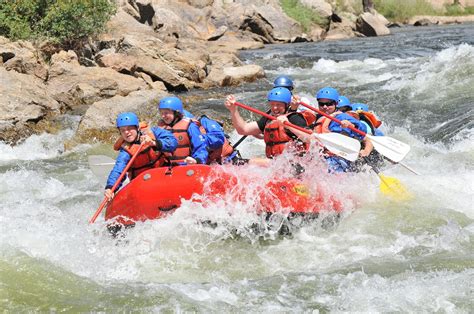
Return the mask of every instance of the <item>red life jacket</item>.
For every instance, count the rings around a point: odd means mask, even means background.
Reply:
[[[165,162],[165,158],[162,152],[154,150],[154,146],[147,142],[142,148],[142,149],[135,159],[133,163],[130,167],[128,171],[128,175],[130,180],[134,178],[143,172],[151,168],[159,167],[163,166]],[[121,136],[114,145],[114,149],[118,151],[121,147],[132,157],[137,151],[140,145],[138,144],[125,142]],[[154,140],[156,140],[154,133],[148,128],[146,123],[140,123],[140,133],[145,134]]]
[[[228,138],[224,138],[224,144],[220,148],[212,150],[208,148],[208,154],[209,152],[207,164],[216,163],[217,163],[221,164],[223,159],[226,157],[231,155],[234,151],[233,147],[231,145],[227,139]],[[195,123],[199,127],[200,131],[203,135],[207,133],[205,129],[201,124],[201,122],[197,119],[194,118],[190,120]],[[215,121],[218,123],[222,125],[219,121]]]
[[[308,126],[312,125],[316,120],[316,116],[315,113],[309,110],[307,110],[299,112],[304,118]]]
[[[219,149],[209,150],[208,164],[210,164],[214,162],[221,163],[222,163],[222,160],[231,155],[234,151],[234,149],[226,138],[224,140],[224,144]]]
[[[160,124],[163,128],[168,130],[172,132],[178,142],[178,145],[176,149],[169,157],[170,160],[176,162],[183,162],[186,157],[191,156],[192,149],[191,148],[191,142],[188,133],[188,129],[191,122],[188,118],[183,118],[172,126],[166,125],[162,122]]]
[[[279,124],[277,120],[268,120],[264,130],[264,139],[266,146],[266,157],[271,158],[282,154],[285,149],[288,142],[294,143],[298,151],[305,151],[308,149],[308,145],[305,143],[295,143],[298,141],[288,135],[284,126]],[[302,116],[302,114],[298,113],[290,113],[285,115],[288,116],[294,114],[298,114]]]

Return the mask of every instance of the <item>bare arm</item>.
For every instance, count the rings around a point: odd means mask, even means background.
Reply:
[[[287,129],[292,133],[297,136],[300,140],[306,143],[310,143],[311,139],[311,134],[309,134],[307,133],[292,127],[288,125],[285,125],[284,122],[289,122],[288,118],[286,116],[282,115],[282,116],[277,117],[277,120]]]
[[[250,122],[245,122],[239,113],[236,105],[235,104],[236,100],[233,95],[229,95],[226,99],[225,105],[230,112],[231,116],[232,123],[236,130],[238,134],[243,135],[250,135],[257,136],[262,133],[258,126],[257,122],[254,121]]]
[[[360,157],[366,157],[371,153],[373,149],[373,145],[370,139],[366,137],[361,141],[364,143],[364,149],[362,149],[359,153]]]

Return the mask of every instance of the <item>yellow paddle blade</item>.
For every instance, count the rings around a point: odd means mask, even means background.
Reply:
[[[393,200],[400,201],[406,201],[414,198],[413,194],[409,192],[401,182],[397,179],[393,177],[389,177],[379,173],[378,175],[381,181],[380,186],[380,191],[386,196]]]

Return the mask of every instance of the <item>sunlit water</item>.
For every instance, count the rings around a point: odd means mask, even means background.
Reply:
[[[323,184],[328,193],[337,193],[347,200],[346,211],[337,225],[325,229],[318,221],[294,231],[291,236],[283,237],[271,232],[256,234],[247,226],[262,220],[248,208],[252,198],[233,204],[223,200],[207,208],[187,202],[174,215],[162,220],[140,223],[118,242],[107,235],[102,217],[93,226],[86,223],[102,200],[104,183],[94,176],[87,164],[87,154],[114,155],[108,146],[83,145],[65,153],[62,143],[72,137],[79,117],[65,117],[65,131],[55,135],[33,136],[17,147],[0,144],[0,288],[0,308],[12,311],[38,310],[51,311],[100,311],[135,310],[149,312],[167,311],[232,312],[306,312],[314,310],[337,312],[354,311],[389,312],[472,312],[474,305],[474,135],[473,127],[474,87],[474,27],[470,25],[397,30],[393,36],[311,44],[280,45],[243,53],[242,57],[265,67],[268,80],[222,91],[235,94],[240,101],[264,109],[266,91],[277,74],[289,74],[295,79],[297,93],[314,101],[315,91],[327,85],[334,86],[354,102],[366,102],[383,120],[388,134],[411,145],[412,149],[404,162],[422,174],[417,176],[400,166],[387,167],[383,172],[400,180],[416,197],[406,202],[393,202],[378,193],[378,177],[370,172],[331,177],[316,166],[305,175]],[[261,155],[264,147],[258,140],[249,138],[239,146],[243,156]],[[198,92],[215,111],[225,112],[222,98],[211,90],[209,94]],[[250,169],[261,179],[269,176],[269,170]],[[207,219],[218,221],[214,229],[198,222]],[[282,172],[282,163],[272,170]],[[234,142],[240,137],[232,133]]]

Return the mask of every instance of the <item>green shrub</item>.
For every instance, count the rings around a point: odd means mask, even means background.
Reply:
[[[464,11],[466,13],[464,14],[470,15],[474,15],[474,6],[469,6],[471,7],[466,7]]]
[[[464,8],[459,5],[447,5],[446,7],[445,5],[446,10],[445,15],[450,16],[454,16],[469,15],[474,14],[474,7],[468,7]]]
[[[62,42],[72,41],[94,35],[102,31],[106,23],[115,11],[108,0],[58,0],[55,4],[51,5],[45,16],[41,21],[38,28],[48,37],[54,38]]]
[[[0,0],[0,35],[13,39],[26,39],[47,38],[55,42],[62,44],[68,44],[74,41],[79,40],[98,33],[102,31],[106,23],[115,11],[115,4],[110,0]]]
[[[377,11],[383,15],[388,19],[392,21],[400,21],[402,22],[407,20],[411,17],[417,15],[439,15],[440,13],[433,8],[430,4],[423,0],[406,0],[402,1],[396,0],[374,0],[374,6]]]
[[[302,4],[297,0],[280,0],[280,3],[285,14],[292,18],[301,24],[302,28],[306,32],[311,29],[312,25],[316,24],[325,28],[328,26],[329,21],[325,19],[320,16],[310,8]]]

